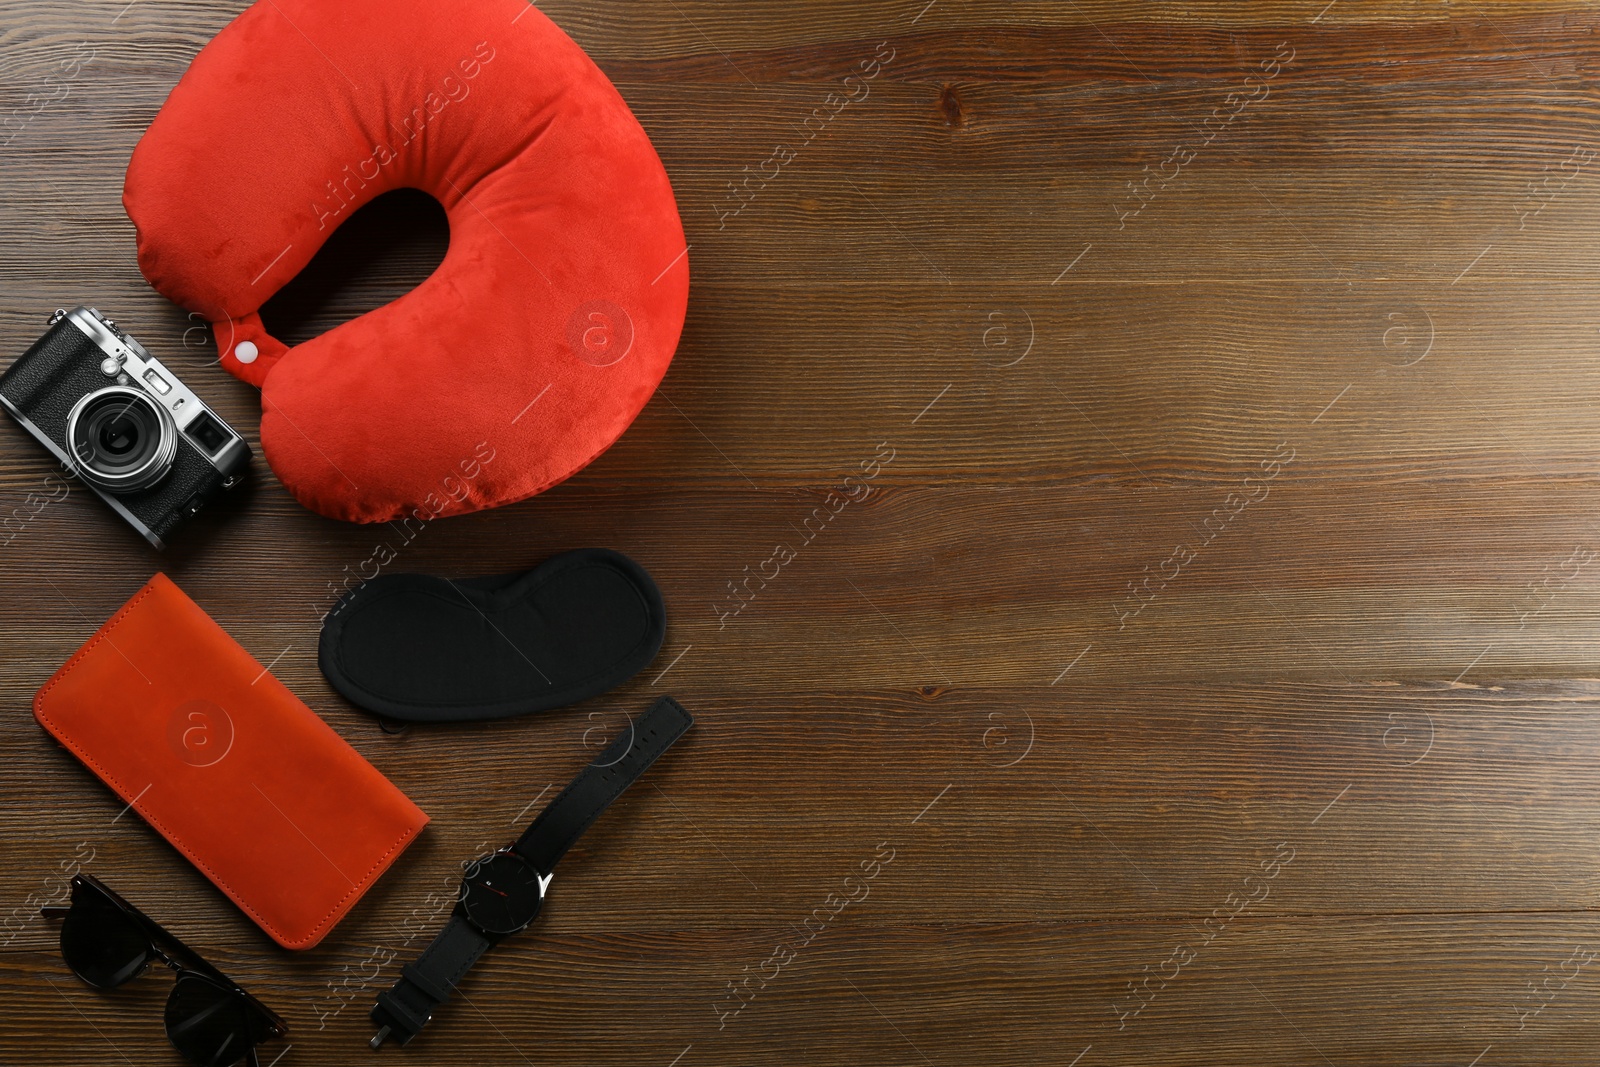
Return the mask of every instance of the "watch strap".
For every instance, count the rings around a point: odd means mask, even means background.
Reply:
[[[671,696],[663,696],[566,787],[540,814],[511,848],[533,864],[542,874],[550,875],[556,863],[613,801],[693,725],[693,717]]]
[[[384,1040],[391,1039],[403,1047],[422,1029],[437,1006],[449,998],[459,981],[493,942],[459,914],[455,914],[439,935],[417,960],[402,967],[400,978],[390,990],[380,993],[369,1017],[379,1030],[372,1043],[373,1048],[381,1047]]]

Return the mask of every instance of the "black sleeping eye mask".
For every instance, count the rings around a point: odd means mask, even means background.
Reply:
[[[554,557],[534,569],[512,575],[451,581],[431,576],[407,574],[375,578],[343,597],[325,619],[320,641],[319,666],[332,685],[357,706],[386,717],[412,722],[466,722],[502,718],[566,706],[611,690],[650,664],[664,641],[666,618],[661,593],[647,572],[627,557],[602,549],[586,549]]]

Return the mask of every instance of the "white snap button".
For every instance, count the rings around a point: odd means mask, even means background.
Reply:
[[[258,348],[253,342],[245,341],[237,345],[234,351],[234,355],[239,362],[245,364],[253,363],[258,358],[259,352]]]

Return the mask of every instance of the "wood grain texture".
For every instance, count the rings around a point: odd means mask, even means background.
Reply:
[[[308,514],[266,472],[157,558],[80,489],[18,526],[0,569],[0,1064],[177,1063],[160,1032],[161,977],[103,996],[74,982],[31,908],[74,855],[272,1004],[293,1030],[282,1067],[362,1058],[366,1007],[440,924],[460,859],[514,835],[529,803],[585,763],[590,729],[669,690],[698,714],[698,728],[570,854],[536,932],[496,950],[403,1058],[414,1064],[1397,1064],[1587,1064],[1600,1035],[1600,858],[1600,479],[1599,14],[1575,2],[864,2],[556,1],[542,5],[614,78],[668,164],[691,243],[694,294],[680,355],[657,397],[616,447],[568,483],[522,505],[433,524],[413,540]],[[159,566],[431,815],[433,827],[318,949],[281,952],[30,720],[35,688]],[[0,16],[0,118],[80,45],[96,53],[69,93],[0,147],[0,352],[21,352],[52,308],[85,301],[110,311],[247,433],[259,422],[253,391],[216,370],[210,340],[140,279],[119,197],[126,157],[195,52],[241,9],[237,0],[14,0]],[[389,735],[331,691],[314,665],[319,614],[380,542],[399,550],[396,568],[453,575],[507,572],[584,544],[624,550],[658,576],[673,614],[661,660],[613,695],[534,720]],[[402,200],[366,211],[273,311],[286,334],[305,338],[396,297],[433,270],[447,236],[428,204]],[[38,491],[52,468],[22,432],[0,424],[0,523]],[[869,92],[810,135],[805,122],[880,45],[894,53]],[[867,494],[835,511],[844,477],[887,454]],[[797,151],[775,180],[746,182],[780,143]],[[1291,52],[1259,92],[1244,80]]]

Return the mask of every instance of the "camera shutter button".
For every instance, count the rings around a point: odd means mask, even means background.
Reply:
[[[234,350],[235,357],[241,364],[251,364],[258,358],[259,350],[256,344],[250,341],[243,341],[236,346]]]

